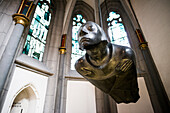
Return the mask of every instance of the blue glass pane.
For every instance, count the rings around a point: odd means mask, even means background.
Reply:
[[[46,42],[46,38],[47,36],[48,30],[50,23],[51,17],[51,13],[49,11],[49,4],[46,3],[49,2],[50,4],[50,0],[47,0],[47,2],[42,2],[44,0],[40,0],[41,2],[38,2],[38,4],[35,11],[30,27],[26,42],[23,50],[23,53],[36,59],[40,61],[42,61],[44,50]]]
[[[81,51],[79,48],[78,40],[77,35],[79,29],[82,24],[82,23],[86,23],[86,21],[83,17],[82,15],[78,14],[79,15],[75,15],[77,16],[73,18],[73,22],[72,33],[72,47],[71,62],[71,70],[75,70],[74,65],[77,60],[85,54],[85,51]]]
[[[27,11],[28,11],[29,7],[25,6],[22,12],[22,14],[26,15]]]
[[[111,43],[119,45],[131,47],[130,46],[128,39],[127,34],[125,30],[124,26],[122,22],[122,20],[119,14],[118,14],[114,12],[110,12],[109,15],[108,19],[107,17],[108,27],[108,34],[110,38],[111,42]]]

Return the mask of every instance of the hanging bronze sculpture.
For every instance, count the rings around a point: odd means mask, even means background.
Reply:
[[[80,27],[78,35],[78,40],[80,47],[81,50],[86,50],[86,54],[82,57],[76,62],[75,67],[78,73],[80,74],[94,85],[100,89],[104,92],[108,94],[118,103],[124,103],[135,102],[139,99],[137,79],[137,76],[135,64],[135,57],[134,53],[132,49],[128,47],[117,45],[109,43],[108,39],[105,34],[103,30],[100,26],[93,22],[90,22],[90,21]]]

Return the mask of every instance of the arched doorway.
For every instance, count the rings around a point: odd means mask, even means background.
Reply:
[[[34,90],[29,86],[25,88],[20,92],[18,94],[15,98],[12,104],[10,111],[10,113],[35,113],[36,109],[36,102],[37,98]]]

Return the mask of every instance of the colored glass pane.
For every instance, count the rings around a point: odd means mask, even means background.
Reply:
[[[115,12],[110,12],[109,15],[108,19],[107,17],[108,27],[108,34],[110,38],[111,42],[111,43],[119,45],[131,47],[130,46],[128,39],[127,34],[125,30],[124,26],[122,22],[122,20],[120,16],[120,15]]]
[[[46,39],[48,31],[49,25],[50,25],[51,15],[49,7],[50,0],[46,0],[46,2],[41,2],[44,0],[41,0],[39,1],[34,14],[30,27],[29,32],[27,36],[26,42],[23,50],[23,53],[27,55],[40,61],[42,61],[44,51],[46,42]]]
[[[71,62],[71,70],[75,70],[74,65],[77,60],[85,54],[85,51],[81,51],[79,48],[78,40],[77,35],[78,31],[80,27],[83,23],[86,23],[86,21],[83,17],[82,15],[78,14],[77,13],[76,17],[73,18],[73,22],[72,33],[72,47]]]

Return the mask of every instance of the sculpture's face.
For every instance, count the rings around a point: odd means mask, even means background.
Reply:
[[[81,51],[82,50],[87,47],[91,45],[98,44],[100,41],[101,43],[101,36],[102,36],[101,32],[98,28],[94,22],[87,22],[87,23],[80,27],[78,34],[78,39],[80,47]]]

